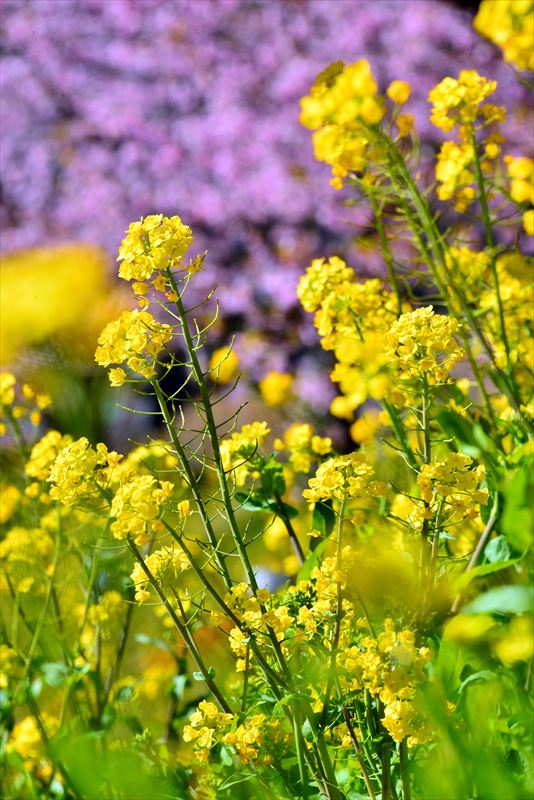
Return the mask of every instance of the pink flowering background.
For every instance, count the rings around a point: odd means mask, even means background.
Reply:
[[[366,212],[343,205],[346,196],[329,186],[329,169],[313,160],[310,134],[298,122],[299,100],[319,73],[330,61],[369,58],[382,90],[394,77],[409,81],[415,88],[407,110],[414,114],[422,145],[422,167],[430,165],[441,137],[428,121],[427,91],[446,75],[471,67],[500,82],[496,99],[515,109],[505,126],[510,153],[526,152],[530,128],[525,91],[496,48],[473,32],[472,19],[476,4],[415,0],[4,0],[2,11],[2,247],[4,251],[69,241],[85,241],[103,246],[112,260],[128,222],[150,212],[177,213],[196,231],[199,249],[209,248],[209,268],[198,280],[204,287],[219,284],[226,327],[221,334],[257,331],[263,334],[261,354],[242,335],[241,357],[258,378],[269,369],[293,368],[315,393],[310,351],[316,345],[312,327],[303,323],[294,292],[298,277],[313,257],[339,252],[364,272],[381,268],[377,254],[361,249],[356,238],[367,230]],[[331,389],[323,380],[317,380],[316,402],[327,402]]]

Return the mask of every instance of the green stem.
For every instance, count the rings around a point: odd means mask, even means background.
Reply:
[[[406,739],[404,739],[400,742],[399,749],[400,774],[403,796],[403,800],[411,800],[411,791],[408,756],[407,749]]]
[[[140,565],[148,580],[164,606],[173,623],[180,634],[184,642],[189,649],[198,668],[202,674],[209,689],[225,713],[233,713],[231,708],[222,694],[212,677],[199,651],[192,635],[188,627],[180,621],[175,611],[168,600],[159,583],[152,574],[145,562],[139,550],[129,535],[127,535],[126,540],[127,544],[135,559]]]
[[[405,429],[401,419],[398,413],[392,404],[388,400],[384,399],[381,401],[391,420],[393,428],[402,447],[409,465],[412,469],[417,470],[417,460],[408,442]]]
[[[220,551],[217,537],[210,520],[199,489],[197,479],[192,470],[178,435],[161,389],[157,381],[153,379],[152,385],[165,422],[166,427],[180,462],[181,467],[185,475],[203,524],[204,529],[212,546],[215,560],[223,578],[226,587],[229,591],[233,585],[223,556]]]
[[[367,193],[373,212],[380,243],[391,286],[395,294],[397,302],[397,313],[399,317],[402,313],[402,300],[394,265],[394,261],[388,239],[384,227],[381,210],[377,198],[371,188]]]
[[[490,267],[494,284],[498,308],[499,321],[502,339],[506,352],[508,371],[510,371],[510,353],[505,324],[504,312],[495,258],[495,243],[491,218],[484,179],[475,135],[473,131],[471,135],[471,143],[473,151],[475,170],[479,192],[479,198],[486,237],[486,241],[487,245],[490,250]]]
[[[275,492],[275,498],[277,502],[277,512],[283,521],[287,531],[294,551],[301,565],[304,563],[305,555],[296,533],[285,510],[282,498],[278,492]]]

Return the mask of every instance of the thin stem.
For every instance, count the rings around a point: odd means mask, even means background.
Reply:
[[[295,553],[301,565],[304,563],[305,555],[296,533],[291,523],[290,519],[285,510],[282,498],[278,492],[275,492],[275,498],[277,502],[277,512],[283,521],[287,530],[289,537]]]
[[[485,527],[479,539],[476,547],[465,569],[465,573],[466,573],[473,569],[485,547],[494,527],[498,514],[498,493],[495,493],[495,496],[491,512]],[[462,592],[460,591],[455,599],[451,609],[451,613],[457,613],[462,597]]]
[[[404,739],[400,742],[399,749],[400,775],[403,795],[403,800],[411,800],[411,790],[408,757],[406,739]]]
[[[325,696],[319,726],[324,729],[326,723],[331,693],[335,680],[337,651],[339,646],[339,642],[343,612],[342,603],[342,588],[339,575],[342,568],[342,531],[344,519],[345,501],[342,501],[338,514],[337,528],[336,533],[336,590],[337,594],[336,598],[335,621],[332,639],[330,646],[330,663]]]
[[[188,485],[191,490],[205,530],[213,550],[215,560],[223,578],[226,588],[230,590],[233,585],[224,558],[219,549],[219,543],[216,534],[210,521],[201,495],[199,491],[197,479],[192,470],[181,443],[158,382],[154,380],[152,385],[170,437],[179,459],[182,468],[186,476]]]
[[[502,340],[505,348],[507,360],[508,370],[510,370],[510,352],[505,323],[504,312],[499,282],[495,260],[495,244],[492,224],[485,184],[474,130],[471,135],[471,143],[473,151],[475,170],[479,192],[479,198],[486,238],[487,245],[490,250],[490,267],[494,284],[497,301],[500,328]]]
[[[379,236],[379,239],[391,286],[395,294],[397,302],[397,313],[399,317],[402,313],[402,300],[399,286],[395,270],[394,261],[383,223],[382,214],[378,201],[372,189],[370,189],[367,194],[374,214],[376,228]]]
[[[180,621],[175,611],[168,600],[159,583],[152,574],[145,562],[139,550],[129,535],[126,538],[127,544],[137,562],[139,563],[148,580],[159,598],[165,607],[168,614],[181,636],[184,642],[189,649],[198,668],[202,674],[207,685],[213,695],[221,708],[226,713],[233,713],[230,707],[214,681],[199,651],[191,633],[188,627]]]
[[[344,719],[354,750],[362,771],[362,775],[368,792],[370,800],[376,800],[376,796],[362,756],[360,743],[358,741],[350,716],[349,712],[345,705],[342,706],[342,711]]]

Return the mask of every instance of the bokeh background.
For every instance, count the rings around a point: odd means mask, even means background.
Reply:
[[[99,330],[126,301],[112,280],[116,250],[129,221],[149,213],[179,214],[195,231],[199,250],[209,249],[208,269],[195,281],[199,294],[218,283],[223,317],[213,332],[212,347],[218,347],[236,333],[236,349],[253,384],[271,369],[295,372],[297,393],[311,400],[316,414],[325,414],[333,393],[311,324],[299,309],[294,290],[299,276],[313,257],[338,253],[365,274],[382,269],[366,210],[345,205],[347,195],[330,187],[328,166],[313,161],[310,136],[298,123],[299,100],[322,69],[333,60],[369,58],[382,90],[394,78],[410,81],[414,89],[407,111],[414,114],[421,143],[421,170],[429,170],[441,137],[428,121],[427,91],[446,75],[471,67],[499,81],[496,100],[515,110],[505,125],[509,153],[527,154],[532,121],[524,87],[496,47],[473,32],[472,21],[478,4],[429,0],[4,0],[2,11],[2,248],[3,254],[2,361],[24,371],[41,369],[39,380],[59,382],[54,398],[58,425],[96,436],[100,418],[116,419],[106,399],[105,376],[96,373],[91,359]]]

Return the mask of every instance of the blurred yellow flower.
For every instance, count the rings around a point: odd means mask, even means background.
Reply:
[[[209,368],[212,380],[222,384],[231,382],[235,377],[240,364],[240,360],[235,350],[225,346],[217,349],[213,352],[209,362]]]
[[[46,247],[12,253],[5,256],[0,263],[2,290],[0,300],[0,363],[11,362],[20,350],[26,347],[40,344],[52,338],[60,337],[68,341],[69,350],[91,358],[98,334],[102,327],[102,316],[109,317],[111,300],[116,306],[119,293],[109,289],[106,255],[98,248],[90,245],[74,243],[62,246]]]
[[[273,407],[282,405],[288,401],[290,397],[294,379],[291,374],[277,371],[270,371],[259,383],[259,387],[263,400],[267,406]]]

